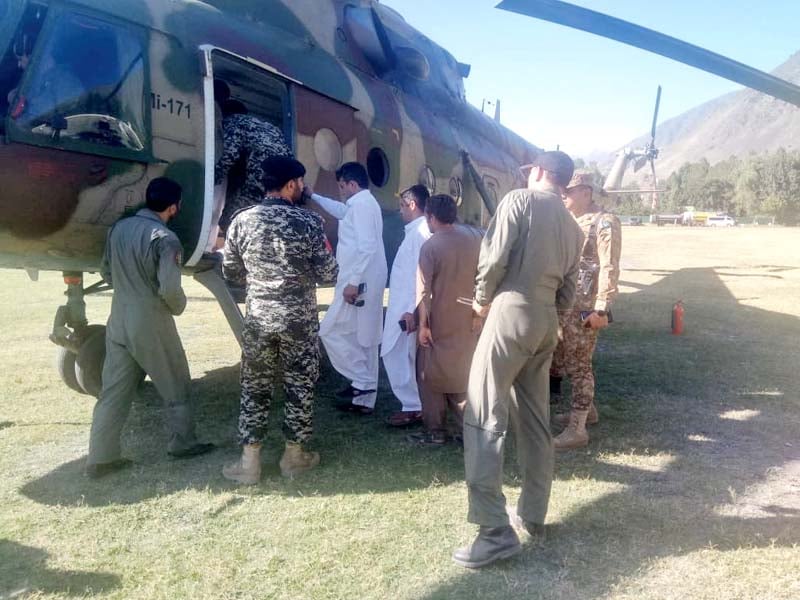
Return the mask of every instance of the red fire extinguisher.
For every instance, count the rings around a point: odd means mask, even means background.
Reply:
[[[674,305],[672,311],[672,334],[677,335],[681,335],[683,332],[683,328],[684,308],[681,300],[678,300]]]

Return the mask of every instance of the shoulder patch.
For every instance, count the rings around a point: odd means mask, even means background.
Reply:
[[[610,218],[604,217],[600,220],[600,229],[608,229],[613,227],[613,222]]]
[[[162,239],[168,237],[168,232],[167,232],[162,229],[154,229],[151,234],[151,242],[154,241]]]

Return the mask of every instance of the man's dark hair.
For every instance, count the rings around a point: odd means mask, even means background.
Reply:
[[[182,189],[180,185],[169,178],[161,177],[152,180],[149,184],[146,191],[146,205],[148,209],[158,213],[162,212],[174,204],[178,204],[181,200]]]
[[[407,194],[412,195],[416,202],[418,208],[423,212],[425,212],[428,199],[431,197],[427,187],[421,184],[417,184],[408,188],[401,193],[401,197]]]
[[[353,181],[362,189],[368,189],[369,183],[367,172],[365,167],[361,164],[357,162],[349,162],[344,164],[336,171],[335,175],[337,181],[342,181],[346,183]]]
[[[454,199],[450,196],[446,194],[439,194],[430,197],[427,201],[425,212],[435,217],[439,221],[446,224],[451,224],[455,222],[457,218],[457,205]]]
[[[305,167],[298,161],[292,158],[280,156],[276,156],[265,159],[262,164],[263,174],[263,183],[265,191],[279,191],[290,181],[304,176],[306,172]]]
[[[220,107],[223,117],[225,117],[237,114],[248,114],[248,110],[246,106],[241,102],[237,100],[230,99],[223,101]]]

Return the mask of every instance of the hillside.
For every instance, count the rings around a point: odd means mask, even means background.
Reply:
[[[686,162],[695,162],[705,157],[712,164],[734,155],[745,156],[751,153],[762,153],[782,147],[788,150],[800,150],[800,108],[749,89],[743,89],[712,100],[658,125],[656,144],[660,151],[660,156],[656,163],[659,179],[665,178]],[[777,76],[795,83],[800,83],[800,52],[793,55],[772,73]],[[626,147],[640,147],[646,145],[650,136],[646,134],[628,143]],[[629,171],[626,182],[644,177],[647,168],[634,175]],[[608,164],[614,160],[611,155]]]

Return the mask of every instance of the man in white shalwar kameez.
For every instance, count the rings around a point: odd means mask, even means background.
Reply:
[[[383,224],[380,206],[368,189],[368,176],[365,167],[358,163],[346,163],[335,174],[344,203],[314,194],[310,197],[315,203],[339,221],[336,257],[340,268],[334,298],[320,326],[319,335],[332,365],[340,374],[352,383],[336,395],[344,400],[336,407],[342,410],[367,415],[372,413],[375,404],[379,369],[379,347],[381,340],[383,320],[383,297],[387,276],[387,266],[383,242]]]
[[[389,297],[381,347],[381,357],[394,395],[401,402],[401,410],[392,414],[386,421],[390,426],[403,427],[422,421],[422,409],[416,377],[416,355],[417,351],[415,310],[416,306],[416,272],[419,261],[420,248],[431,235],[424,212],[429,193],[424,185],[415,185],[402,193],[400,199],[400,214],[405,224],[405,235],[394,259],[389,282]],[[399,325],[402,320],[405,330]]]

